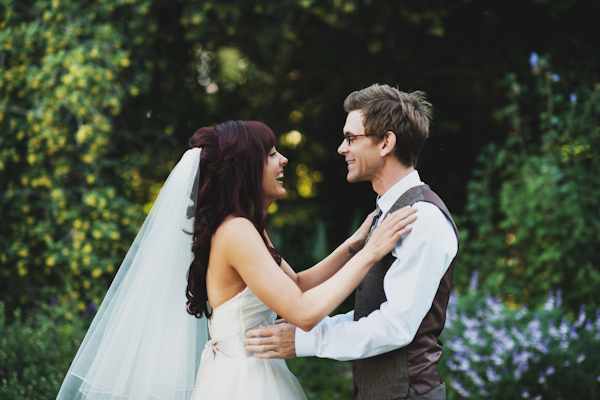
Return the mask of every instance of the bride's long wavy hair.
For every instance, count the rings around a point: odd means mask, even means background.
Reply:
[[[188,274],[188,283],[186,291],[188,313],[200,318],[204,315],[210,317],[206,285],[206,277],[210,253],[212,236],[227,216],[244,217],[253,223],[277,263],[281,264],[281,255],[269,245],[264,235],[265,221],[265,199],[262,185],[264,168],[270,149],[275,146],[275,136],[271,129],[263,123],[252,121],[229,121],[213,127],[200,128],[189,141],[190,148],[202,147],[199,172],[198,194],[194,216],[194,236],[193,247],[194,259],[190,266]]]

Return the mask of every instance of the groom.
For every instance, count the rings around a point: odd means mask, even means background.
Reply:
[[[414,166],[428,133],[432,105],[425,100],[423,92],[405,93],[386,85],[375,84],[362,90],[351,93],[343,104],[348,113],[344,130],[344,139],[337,152],[344,156],[348,166],[347,180],[351,182],[370,181],[374,191],[378,194],[375,226],[390,213],[406,205],[418,207],[418,217],[410,233],[398,242],[392,252],[375,264],[357,289],[354,310],[346,314],[327,318],[309,332],[284,323],[248,332],[247,349],[261,358],[290,358],[296,356],[315,356],[340,360],[353,360],[354,398],[364,400],[399,399],[442,400],[446,398],[445,389],[436,366],[442,351],[438,338],[444,326],[453,270],[452,262],[457,252],[459,235],[451,216],[441,199],[422,182]]]

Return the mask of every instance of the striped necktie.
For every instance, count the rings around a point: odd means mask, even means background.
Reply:
[[[378,205],[377,204],[376,210],[369,232],[365,241],[365,245],[367,243],[372,233],[376,227],[377,225],[378,220],[380,217],[382,213],[382,212]]]

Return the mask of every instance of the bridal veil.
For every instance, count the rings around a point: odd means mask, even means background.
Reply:
[[[188,207],[196,207],[192,199],[196,199],[201,149],[195,148],[187,151],[170,174],[118,271],[77,353],[58,394],[58,400],[125,400],[167,399],[172,400],[188,400],[192,393],[202,350],[209,338],[206,318],[197,319],[186,312],[187,271],[193,259],[192,247],[193,217],[187,218]]]

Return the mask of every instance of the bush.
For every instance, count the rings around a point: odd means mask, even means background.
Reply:
[[[10,321],[5,316],[5,309],[4,304],[0,302],[0,398],[4,400],[43,399],[53,399],[58,391],[65,375],[84,335],[89,322],[89,318],[72,315],[61,306],[49,306],[35,312],[29,313],[26,320],[18,309],[11,315]]]
[[[468,200],[463,218],[457,218],[463,237],[461,245],[461,270],[457,269],[457,283],[464,288],[469,282],[469,271],[479,270],[484,289],[510,303],[540,305],[551,289],[562,289],[566,307],[576,312],[582,302],[594,307],[600,306],[597,288],[600,283],[600,254],[596,249],[600,236],[600,215],[597,211],[600,197],[600,181],[596,177],[600,174],[598,122],[600,115],[600,84],[589,83],[593,78],[554,74],[546,57],[538,57],[534,52],[530,59],[532,75],[528,77],[509,74],[503,84],[507,87],[509,103],[496,117],[506,121],[509,134],[503,145],[491,145],[480,156],[480,166],[468,186]]]
[[[308,399],[315,399],[319,400],[326,399],[338,399],[343,400],[352,398],[353,390],[353,384],[351,368],[351,363],[313,357],[303,357],[286,360],[288,366],[292,372],[298,379],[303,388]]]
[[[453,293],[448,310],[446,328],[443,333],[445,350],[439,365],[443,378],[454,391],[454,398],[483,399],[497,398],[568,399],[573,398],[600,399],[600,311],[593,317],[586,315],[584,305],[577,316],[568,314],[563,306],[560,292],[550,294],[544,306],[537,310],[530,310],[525,307],[510,307],[489,295],[483,295],[474,286],[463,296]]]

